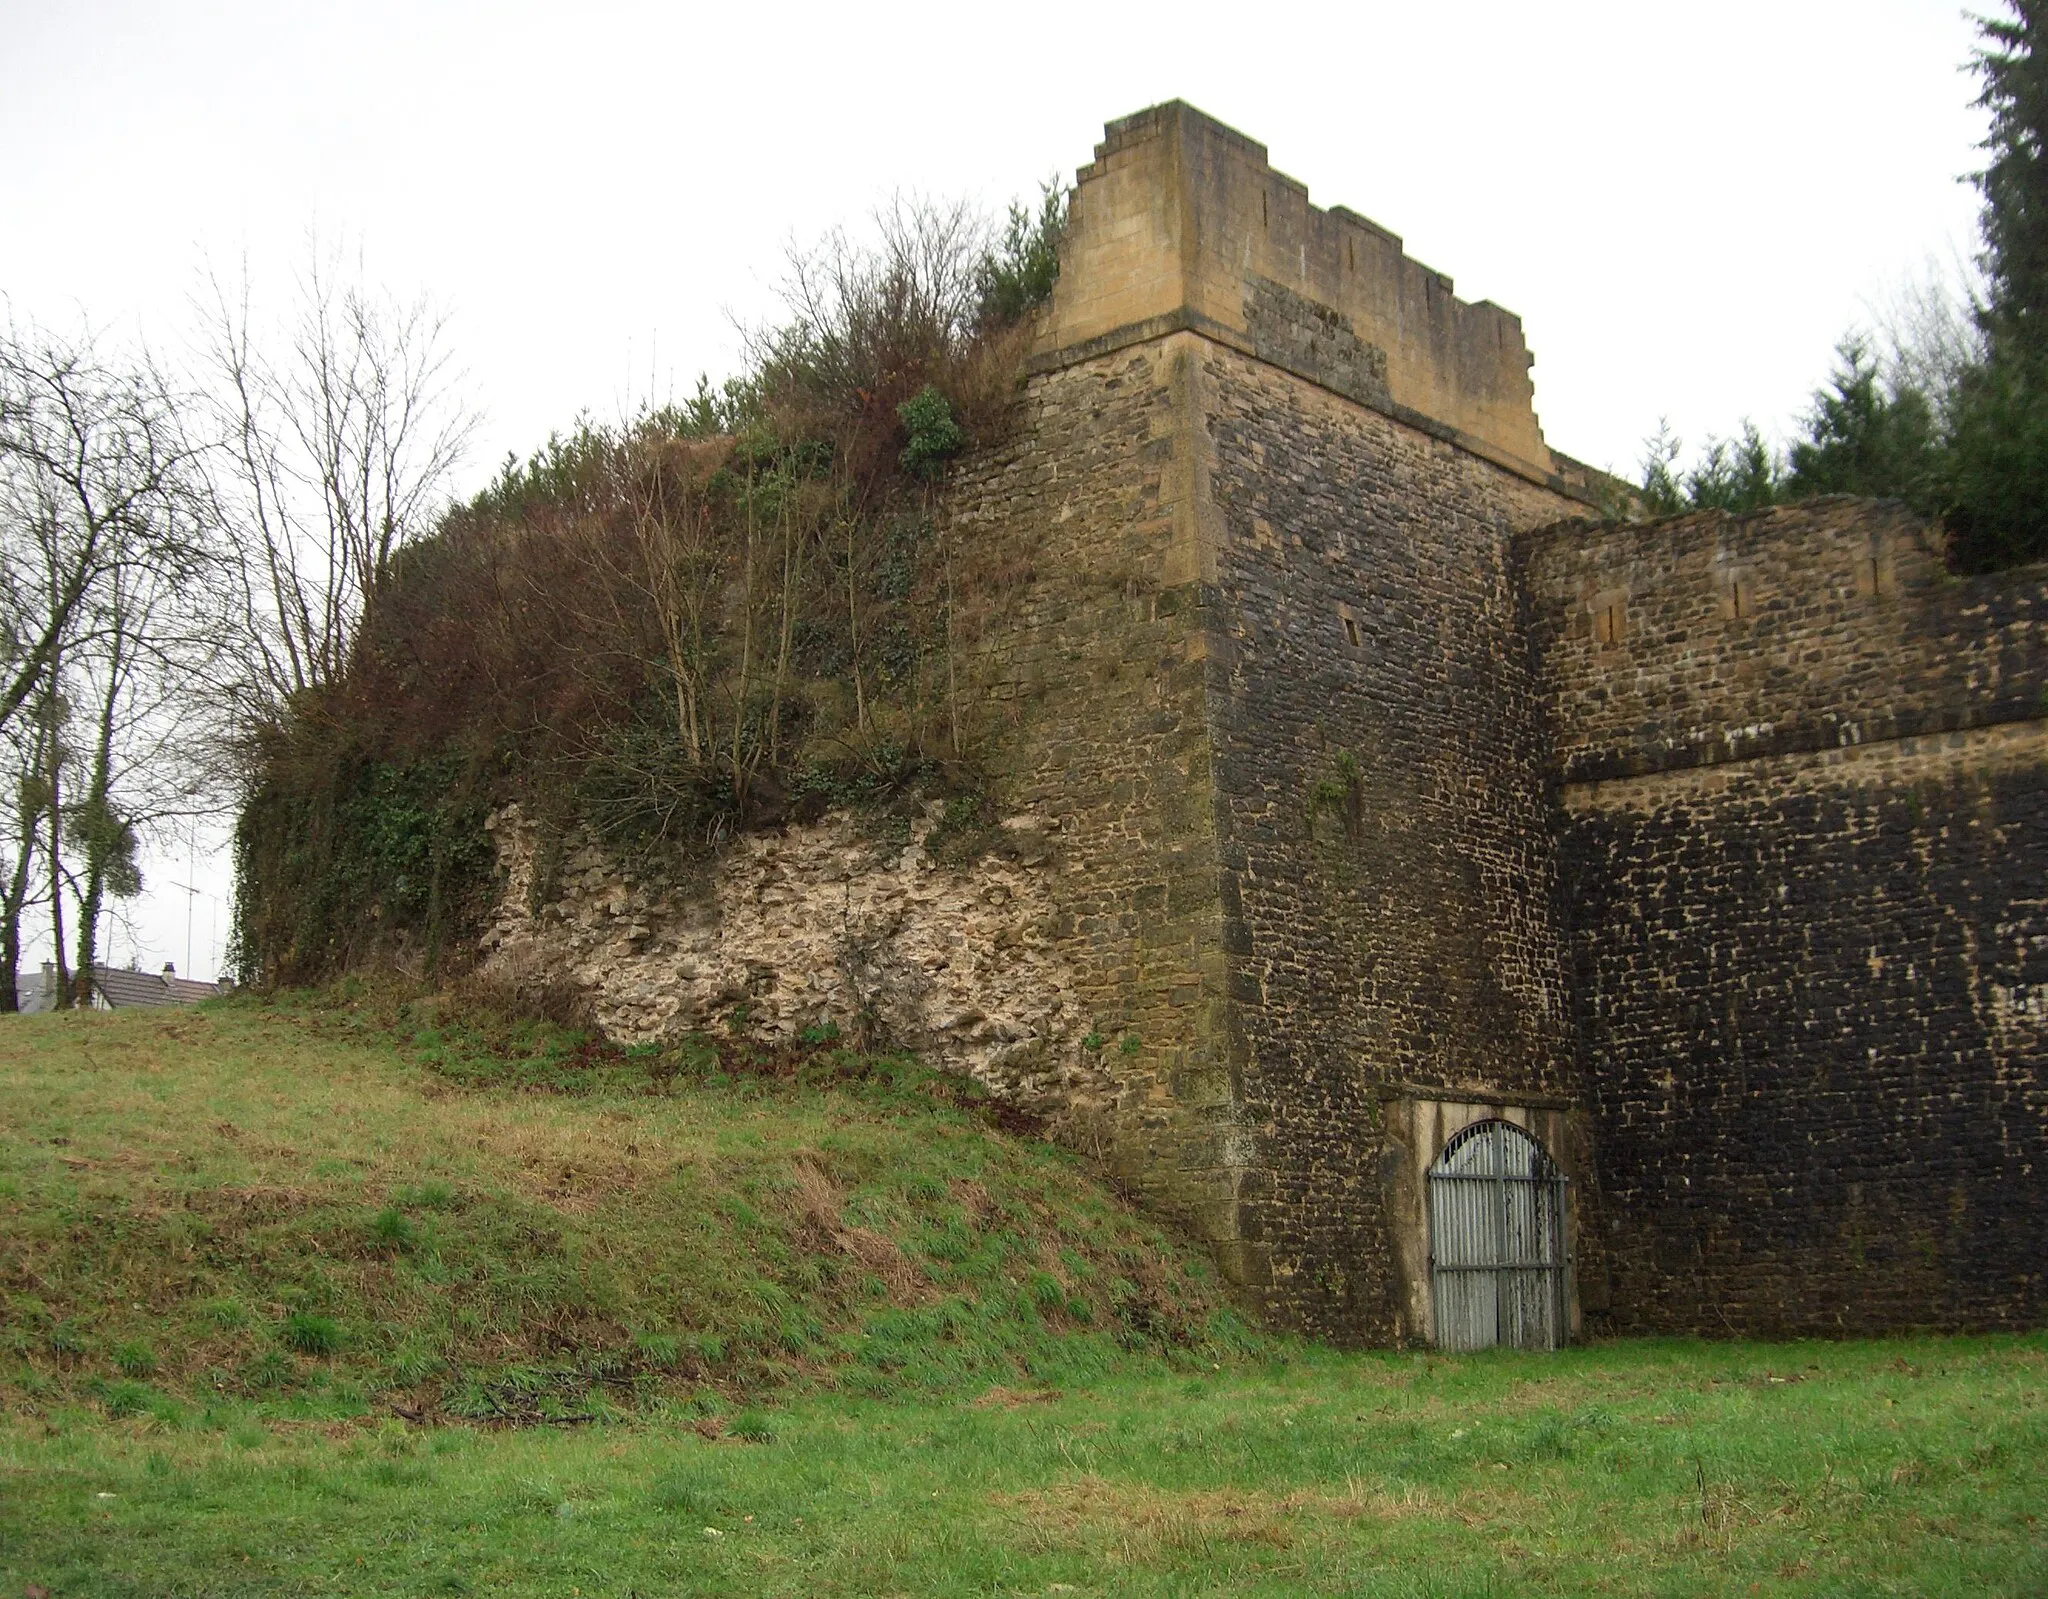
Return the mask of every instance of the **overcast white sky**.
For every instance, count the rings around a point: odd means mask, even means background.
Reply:
[[[311,232],[361,241],[372,277],[444,303],[472,402],[486,415],[464,487],[586,409],[606,417],[733,366],[733,321],[766,317],[783,245],[861,218],[897,188],[1000,205],[1087,161],[1105,119],[1182,97],[1260,140],[1320,205],[1345,204],[1403,235],[1409,253],[1523,317],[1546,438],[1566,453],[1629,473],[1661,415],[1689,440],[1749,418],[1781,432],[1825,372],[1835,340],[1910,277],[1975,249],[1976,193],[1957,179],[1978,165],[1971,25],[1950,0],[1670,0],[1129,6],[1049,0],[1009,7],[566,3],[140,4],[0,0],[0,286],[17,318],[94,325],[176,350],[203,261],[234,271],[245,256],[258,289],[282,297]],[[199,882],[194,962],[211,976],[227,921],[222,863],[157,860],[115,956],[185,965],[185,898],[168,880]]]

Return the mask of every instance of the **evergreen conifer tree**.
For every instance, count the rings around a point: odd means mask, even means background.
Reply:
[[[1923,393],[1882,372],[1861,338],[1844,339],[1827,386],[1814,392],[1812,408],[1802,422],[1804,435],[1789,450],[1788,498],[1842,492],[1900,498],[1927,512],[1938,503],[1941,468],[1940,439],[1934,409]]]
[[[1975,178],[1984,198],[1986,298],[1978,313],[1988,346],[1988,360],[1963,382],[1954,421],[1948,494],[1953,563],[1964,570],[1983,570],[2048,556],[2048,55],[2041,49],[2048,26],[2048,4],[2041,0],[2009,0],[2011,17],[1978,21],[1985,43],[1976,60],[1983,87],[1978,103],[1991,113],[1990,162]]]

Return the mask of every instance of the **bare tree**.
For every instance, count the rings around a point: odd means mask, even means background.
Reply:
[[[89,594],[123,550],[148,549],[158,537],[162,501],[178,490],[197,453],[160,376],[146,366],[121,372],[100,362],[89,336],[72,344],[40,330],[9,330],[0,339],[0,599],[0,729],[5,729],[35,695],[75,633]]]
[[[865,396],[896,401],[892,390],[908,374],[966,346],[973,334],[980,310],[979,270],[991,240],[987,221],[966,204],[900,196],[873,217],[878,242],[864,247],[836,230],[812,251],[789,250],[781,295],[790,316],[781,326],[748,334],[749,347],[767,388],[792,378],[810,393],[852,406]]]
[[[1981,275],[1967,260],[1929,258],[1916,274],[1902,277],[1884,297],[1869,307],[1873,344],[1882,364],[1884,380],[1892,390],[1914,390],[1926,398],[1939,419],[1949,419],[1966,374],[1982,366],[1987,348],[1979,313],[1984,293]]]
[[[211,408],[220,443],[210,474],[216,515],[239,549],[237,580],[245,659],[239,691],[248,712],[270,720],[290,698],[338,679],[367,609],[388,578],[396,551],[431,527],[476,421],[458,399],[446,341],[446,317],[424,299],[405,302],[370,290],[316,250],[299,288],[282,351],[268,350],[254,325],[247,282],[233,291],[211,277],[204,306]]]
[[[63,813],[75,856],[76,974],[88,974],[98,958],[98,934],[108,898],[130,898],[142,888],[137,854],[143,835],[218,809],[224,797],[214,750],[225,729],[210,711],[222,646],[217,610],[202,601],[212,588],[204,580],[220,569],[216,551],[203,541],[208,527],[193,518],[188,539],[177,536],[176,516],[189,499],[168,504],[166,535],[146,559],[130,560],[112,568],[99,596],[94,641],[74,657],[71,696],[85,713],[78,786]]]
[[[710,508],[695,480],[695,464],[683,448],[647,446],[645,462],[630,447],[619,452],[635,542],[642,559],[645,585],[660,627],[679,742],[692,762],[703,760],[709,740],[705,694],[708,672],[705,623],[720,584],[722,561]]]
[[[13,816],[6,844],[12,857],[0,875],[1,1011],[18,1005],[15,977],[33,862],[39,861],[59,978],[58,1004],[68,1002],[66,895],[79,910],[81,970],[90,969],[104,894],[134,883],[133,825],[121,816],[114,761],[116,743],[132,734],[130,686],[143,662],[169,663],[171,654],[156,629],[157,601],[138,610],[136,598],[189,588],[206,555],[193,489],[198,448],[184,432],[177,399],[147,358],[115,365],[100,358],[90,334],[68,341],[42,330],[9,329],[0,342],[0,650],[0,733],[11,764]],[[96,704],[94,730],[83,752],[70,741],[73,707]],[[81,753],[85,758],[85,792],[69,792]],[[73,874],[75,830],[85,876]],[[107,692],[95,700],[90,686],[103,680]]]

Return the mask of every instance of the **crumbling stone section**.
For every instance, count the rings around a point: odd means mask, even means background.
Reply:
[[[2048,1212],[2048,800],[2043,572],[1956,581],[1942,573],[1920,524],[1898,507],[1839,499],[1748,518],[1690,517],[1648,527],[1552,528],[1525,540],[1535,635],[1543,651],[1561,775],[1560,826],[1576,1032],[1593,1100],[1611,1275],[1604,1324],[1616,1330],[1767,1334],[2036,1325],[2044,1314],[2041,1218]]]
[[[1060,912],[1047,888],[1057,844],[1036,816],[1010,817],[999,846],[964,866],[941,866],[926,849],[936,818],[920,816],[903,846],[882,845],[847,816],[740,840],[694,875],[654,878],[624,870],[586,836],[569,840],[549,894],[535,907],[539,841],[518,807],[508,807],[492,821],[505,885],[497,917],[483,939],[488,969],[524,986],[567,980],[586,994],[608,1036],[629,1043],[674,1039],[692,1032],[736,1032],[780,1040],[829,1022],[847,1035],[871,1023],[881,1039],[966,1075],[1078,1137],[1102,1114],[1108,1086],[1071,971],[1053,947]]]

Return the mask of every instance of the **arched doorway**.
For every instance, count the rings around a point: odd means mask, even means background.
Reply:
[[[1536,1140],[1507,1121],[1489,1120],[1471,1125],[1454,1137],[1428,1172],[1431,1282],[1435,1343],[1445,1350],[1467,1350],[1497,1346],[1553,1350],[1565,1341],[1568,1325],[1565,1238],[1565,1178]]]

